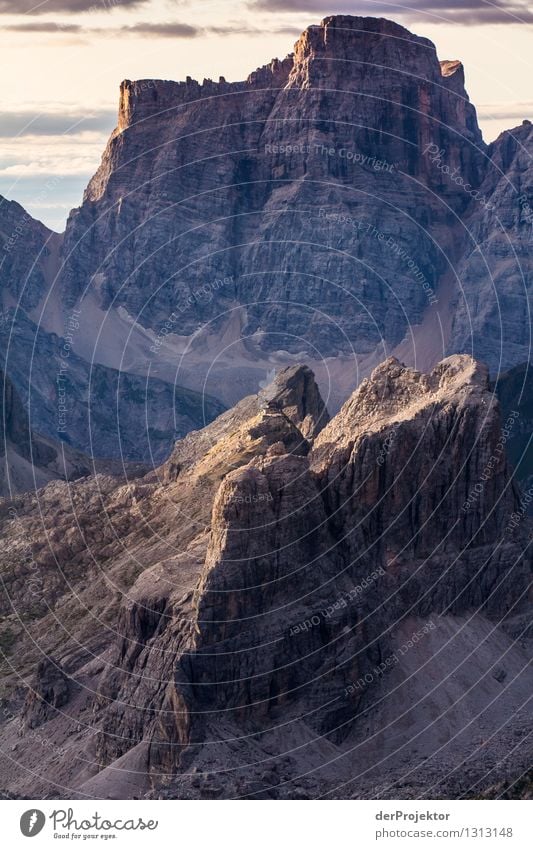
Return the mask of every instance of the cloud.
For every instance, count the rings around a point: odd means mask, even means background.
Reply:
[[[79,13],[93,11],[108,11],[114,8],[123,8],[130,9],[145,5],[148,0],[0,0],[0,14],[16,14],[37,15],[49,13]]]
[[[520,101],[507,103],[481,104],[477,106],[477,111],[478,117],[486,121],[491,120],[508,120],[511,127],[511,120],[517,120],[530,119],[533,115],[533,101]]]
[[[47,21],[37,21],[25,22],[7,25],[0,28],[11,32],[28,33],[47,33],[87,35],[103,35],[111,37],[124,36],[144,36],[178,38],[194,38],[201,34],[205,31],[192,25],[177,22],[163,23],[140,22],[135,24],[117,27],[94,27],[77,24],[59,24]]]
[[[509,2],[486,0],[407,0],[400,2],[381,0],[338,0],[333,5],[319,0],[248,0],[248,7],[256,11],[287,12],[306,12],[327,15],[333,12],[378,17],[401,18],[411,21],[423,21],[435,23],[487,24],[501,23],[533,23],[533,4],[527,0],[509,0]]]
[[[86,157],[79,157],[75,158],[71,158],[66,162],[62,160],[52,162],[49,158],[11,165],[3,167],[0,166],[0,178],[28,178],[45,175],[56,176],[70,176],[74,175],[89,176],[94,172],[95,168],[93,161]]]
[[[33,110],[10,111],[1,113],[0,138],[15,138],[23,136],[47,136],[54,135],[61,136],[78,134],[84,131],[92,131],[109,132],[116,125],[116,109],[104,109],[76,111],[37,108]]]
[[[172,22],[153,23],[149,22],[139,22],[135,24],[117,27],[91,27],[75,24],[57,24],[46,21],[34,21],[7,25],[0,29],[22,33],[51,33],[86,36],[95,35],[110,37],[125,36],[146,36],[154,38],[171,38],[192,39],[202,35],[212,35],[229,36],[243,34],[254,36],[265,36],[265,34],[286,34],[297,38],[301,33],[301,27],[285,25],[263,28],[255,27],[244,22],[233,25],[198,27],[186,23]]]
[[[184,38],[194,38],[203,33],[203,30],[195,26],[183,23],[157,23],[141,22],[136,24],[120,28],[120,33],[132,35],[147,35],[163,37]]]
[[[11,24],[0,28],[1,29],[14,32],[29,32],[27,33],[37,32],[50,33],[54,32],[75,33],[79,33],[83,32],[83,26],[71,24],[60,25],[53,22],[35,21],[37,22],[26,22],[18,24]]]
[[[18,138],[2,139],[0,158],[0,179],[29,177],[40,175],[83,175],[90,176],[96,169],[109,134],[90,131],[83,131],[75,135],[26,136]]]
[[[300,36],[302,32],[302,27],[298,26],[284,25],[272,27],[271,26],[257,27],[244,22],[240,22],[233,25],[215,26],[211,26],[205,30],[206,32],[218,35],[228,36],[242,34],[254,36],[258,35],[263,36],[268,35],[285,34],[296,38]]]
[[[29,214],[45,223],[48,227],[59,232],[65,230],[65,222],[69,211],[79,206],[89,177],[95,171],[98,164],[96,159],[90,172],[85,171],[81,174],[41,173],[32,174],[0,176],[0,195],[17,201]]]

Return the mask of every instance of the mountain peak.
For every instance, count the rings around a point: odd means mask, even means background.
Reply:
[[[397,23],[384,18],[360,17],[345,15],[335,15],[324,18],[319,25],[308,26],[295,44],[293,77],[301,81],[299,70],[311,61],[316,60],[313,78],[309,81],[314,83],[326,75],[330,78],[338,75],[347,78],[347,66],[341,61],[338,69],[323,61],[331,58],[333,62],[341,60],[357,63],[354,72],[358,73],[357,64],[369,64],[374,74],[379,74],[380,68],[387,72],[394,70],[415,73],[425,78],[434,80],[440,77],[440,69],[435,47],[430,40],[417,36]]]
[[[387,35],[422,41],[431,44],[429,40],[415,35],[408,29],[394,21],[383,17],[347,15],[342,13],[325,16],[318,25],[310,25],[305,31],[323,31],[326,42],[333,31],[341,33],[350,33],[350,38],[355,33]]]
[[[294,365],[282,369],[274,378],[273,382],[265,389],[264,394],[269,404],[278,406],[306,438],[314,438],[329,421],[329,415],[321,395],[313,373],[310,368],[304,365]]]
[[[322,432],[315,443],[316,447],[334,443],[350,442],[361,434],[381,431],[385,428],[424,413],[428,415],[438,406],[463,408],[474,405],[487,410],[495,404],[495,399],[489,389],[488,369],[468,355],[461,354],[447,357],[426,374],[406,366],[394,357],[390,357],[375,368],[369,378],[365,379],[348,400],[338,414]]]

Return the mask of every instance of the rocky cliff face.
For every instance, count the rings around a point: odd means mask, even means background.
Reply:
[[[208,423],[226,408],[208,393],[195,391],[156,377],[139,375],[126,369],[108,367],[74,350],[73,340],[81,326],[79,314],[70,313],[59,333],[46,330],[38,310],[27,312],[22,308],[23,296],[16,307],[8,289],[2,292],[5,306],[0,316],[0,363],[7,378],[7,396],[14,405],[9,425],[21,433],[29,428],[33,433],[33,463],[39,470],[43,465],[45,441],[49,457],[69,456],[67,467],[72,467],[71,459],[78,454],[75,464],[90,470],[91,456],[99,469],[103,460],[109,461],[111,468],[119,468],[122,460],[128,463],[136,461],[151,465],[166,458],[176,438]],[[29,445],[20,455],[27,461],[27,468],[20,467],[15,476],[14,491],[33,486],[29,441],[27,433],[24,441]],[[37,486],[42,486],[46,479],[37,474]]]
[[[242,82],[125,80],[120,89],[118,122],[80,208],[72,211],[63,237],[52,234],[15,204],[0,204],[0,229],[4,244],[2,297],[7,311],[24,291],[9,363],[3,365],[26,404],[34,391],[35,429],[53,437],[55,376],[47,374],[50,357],[59,358],[72,307],[77,308],[77,331],[70,334],[76,382],[69,435],[70,443],[87,451],[90,430],[87,413],[88,363],[97,363],[101,395],[93,409],[94,445],[99,455],[163,459],[175,437],[212,419],[220,410],[213,398],[228,408],[258,388],[272,370],[306,360],[335,412],[358,382],[391,353],[411,365],[429,371],[443,356],[467,352],[486,362],[493,373],[525,361],[528,356],[531,216],[530,123],[508,132],[487,148],[482,140],[459,60],[438,60],[434,45],[389,20],[335,15],[304,31],[290,55],[258,69]],[[105,423],[115,390],[124,379],[121,448]],[[139,397],[146,377],[154,390],[147,392],[147,433],[139,433]],[[37,334],[39,354],[31,359],[40,378],[21,375],[21,367]],[[203,412],[198,389],[208,396]]]
[[[528,119],[521,126],[503,133],[487,150],[490,163],[479,191],[479,200],[474,197],[465,224],[470,233],[469,245],[457,268],[462,290],[457,293],[449,351],[468,351],[488,363],[495,374],[528,360],[531,352],[530,296],[533,277],[531,261],[533,224],[533,178],[532,174],[533,126]]]
[[[449,797],[488,788],[520,767],[529,728],[520,708],[532,687],[527,667],[527,593],[531,575],[527,520],[515,522],[520,499],[501,446],[502,422],[485,369],[466,356],[455,356],[423,375],[391,359],[374,371],[330,422],[309,369],[288,369],[260,394],[245,399],[202,431],[183,439],[164,468],[128,485],[104,475],[71,485],[53,483],[36,496],[25,496],[4,507],[6,614],[2,644],[17,655],[17,673],[32,684],[27,696],[7,669],[4,679],[3,749],[10,744],[17,755],[5,764],[6,780],[21,796],[63,786],[79,795],[113,796],[304,798],[433,793]],[[488,780],[486,763],[523,737],[520,758]],[[36,588],[28,637],[8,611],[26,612],[28,575]],[[43,728],[51,749],[35,760],[35,737]],[[499,739],[479,752],[472,734],[472,720],[485,740]],[[511,716],[511,742],[494,731]],[[49,528],[50,546],[42,544],[42,522]],[[411,777],[403,790],[394,784],[407,772]],[[40,650],[55,660],[38,667]],[[24,553],[32,544],[32,563]]]
[[[501,404],[504,417],[512,424],[506,439],[506,449],[510,460],[513,465],[516,477],[520,482],[524,495],[524,506],[531,515],[533,511],[533,447],[532,443],[533,435],[533,376],[530,363],[524,363],[499,376],[494,386],[494,390],[497,394]]]
[[[0,369],[0,497],[10,497],[21,492],[40,488],[51,480],[58,479],[74,479],[88,475],[94,468],[88,457],[66,446],[62,446],[32,431],[29,426],[28,415],[17,392],[11,382]]]
[[[0,304],[2,308],[1,321],[4,322],[4,311],[10,304],[19,303],[23,309],[31,310],[41,302],[49,287],[49,276],[61,244],[61,238],[41,223],[32,218],[18,203],[0,197]]]
[[[531,765],[530,719],[523,709],[531,693],[528,597],[531,574],[529,508],[513,479],[506,448],[515,463],[528,438],[529,380],[522,368],[497,382],[503,415],[485,367],[468,355],[479,352],[493,371],[528,358],[529,124],[484,147],[459,61],[438,61],[433,44],[388,21],[336,15],[305,31],[291,55],[257,70],[242,83],[127,81],[121,86],[119,122],[80,208],[72,212],[62,244],[15,205],[0,205],[5,260],[2,269],[3,441],[19,465],[22,494],[0,501],[2,555],[0,728],[4,790],[23,796],[228,798],[397,797],[488,795]],[[33,487],[57,476],[58,382],[60,372],[67,391],[66,445],[104,455],[149,459],[155,470],[126,479],[107,464],[80,480]],[[318,364],[326,405],[312,371],[297,359]],[[403,365],[404,354],[432,366],[423,371]],[[236,402],[227,411],[213,396]]]

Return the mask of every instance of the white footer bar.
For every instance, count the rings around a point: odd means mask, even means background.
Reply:
[[[533,802],[525,801],[421,801],[157,801],[9,801],[1,802],[2,824],[2,844],[7,848],[25,846],[42,847],[68,845],[135,847],[148,846],[175,847],[186,846],[198,849],[321,849],[328,846],[337,849],[366,849],[370,847],[408,847],[412,849],[435,847],[508,847],[512,849],[531,849],[533,845]]]

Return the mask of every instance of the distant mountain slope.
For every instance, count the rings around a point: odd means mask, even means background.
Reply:
[[[27,412],[12,384],[0,369],[0,497],[11,497],[22,492],[40,488],[53,479],[74,479],[88,475],[95,470],[88,458],[81,453],[30,431]]]
[[[487,150],[489,160],[483,181],[479,187],[479,197],[486,200],[486,204],[473,199],[464,221],[470,236],[469,244],[458,264],[457,272],[460,285],[456,298],[456,308],[448,351],[468,351],[489,364],[494,374],[532,358],[532,320],[531,297],[533,285],[533,125],[527,119],[522,125],[503,133]]]
[[[11,421],[20,416],[19,426],[39,434],[40,445],[49,444],[48,453],[56,454],[61,440],[73,449],[85,455],[73,463],[87,468],[87,458],[130,461],[161,462],[168,454],[176,438],[195,428],[204,426],[226,408],[206,393],[185,389],[167,380],[137,374],[88,361],[73,350],[73,338],[80,325],[72,312],[64,316],[57,307],[55,282],[60,263],[59,250],[62,238],[36,221],[17,204],[0,198],[0,365],[6,374],[10,391],[17,400]],[[12,467],[12,475],[20,487],[23,479],[33,488],[30,458],[25,452],[17,461],[18,473]],[[57,327],[46,329],[43,316],[48,307],[55,309]],[[41,460],[36,452],[34,456],[37,483],[45,481]],[[98,333],[98,328],[92,323],[86,328],[89,335]],[[23,471],[20,458],[29,465]]]
[[[23,309],[30,310],[38,305],[49,290],[50,278],[57,263],[62,237],[54,233],[43,224],[36,220],[17,203],[0,196],[0,306],[5,308],[6,304],[20,303]]]

